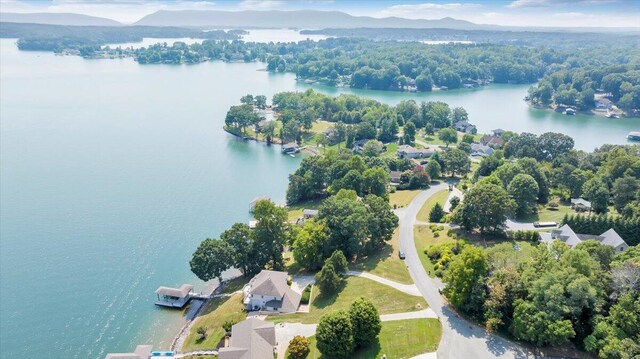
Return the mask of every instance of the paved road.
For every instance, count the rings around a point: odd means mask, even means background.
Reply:
[[[458,358],[472,358],[476,359],[491,358],[534,358],[533,353],[508,340],[496,335],[488,333],[483,329],[459,317],[448,306],[439,293],[437,288],[442,285],[439,281],[429,277],[421,263],[414,244],[413,231],[417,213],[428,198],[440,190],[447,188],[448,183],[440,183],[418,194],[407,207],[398,212],[400,223],[400,247],[406,254],[406,263],[414,282],[428,303],[430,307],[439,317],[443,327],[443,337],[440,343],[437,355],[439,359]]]

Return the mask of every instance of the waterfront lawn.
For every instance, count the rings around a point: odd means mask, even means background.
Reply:
[[[421,192],[421,190],[397,190],[394,192],[389,194],[389,201],[392,208],[401,208],[407,206],[413,199],[417,194]]]
[[[370,299],[380,314],[400,313],[421,310],[427,307],[427,303],[420,297],[411,296],[388,286],[378,283],[369,279],[358,277],[347,277],[343,288],[336,294],[324,295],[316,288],[312,291],[312,295],[310,309],[309,313],[298,313],[269,316],[268,319],[277,323],[282,322],[318,323],[321,315],[339,310],[347,310],[353,301],[361,296]]]
[[[429,222],[429,213],[435,204],[436,203],[440,203],[443,207],[449,194],[449,191],[445,189],[438,192],[433,195],[425,202],[423,206],[418,213],[417,220],[425,222]]]
[[[225,331],[222,327],[223,323],[230,320],[236,322],[244,320],[247,315],[243,310],[242,297],[242,293],[236,293],[229,297],[215,298],[210,301],[204,310],[202,315],[198,317],[190,329],[190,331],[182,347],[182,351],[186,352],[191,351],[205,349],[216,349],[218,345],[225,335]],[[197,328],[201,326],[207,328],[207,337],[203,340],[200,339],[200,335],[196,332]]]
[[[408,358],[421,354],[436,351],[441,337],[442,330],[440,322],[436,319],[416,319],[397,321],[383,322],[380,334],[377,341],[368,347],[359,349],[349,357],[366,359],[375,358],[381,358],[383,354],[388,358]],[[315,359],[326,358],[321,355],[316,346],[316,339],[313,335],[310,339],[310,352],[306,359]]]
[[[363,259],[358,263],[351,266],[352,269],[368,272],[385,278],[394,281],[405,284],[412,284],[413,282],[407,269],[404,260],[399,259],[399,228],[394,231],[392,238],[384,248],[379,250],[376,254]]]
[[[295,222],[299,218],[303,216],[303,209],[318,209],[322,202],[322,200],[311,200],[289,206],[287,206],[288,216],[288,220],[291,222]]]

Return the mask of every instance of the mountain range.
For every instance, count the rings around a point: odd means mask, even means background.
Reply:
[[[118,26],[123,24],[121,22],[106,18],[73,13],[18,13],[0,12],[0,22],[26,23],[30,23],[54,25],[90,26]]]

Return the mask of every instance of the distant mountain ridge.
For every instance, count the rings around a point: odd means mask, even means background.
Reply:
[[[416,19],[407,19],[395,17],[377,18],[362,16],[355,16],[339,11],[329,11],[307,10],[285,11],[274,10],[270,11],[239,11],[165,10],[161,10],[143,17],[134,25],[164,26],[227,27],[258,28],[296,28],[315,29],[331,27],[336,28],[349,28],[368,27],[379,28],[392,27],[415,28],[485,29],[499,27],[491,25],[480,25],[469,22],[448,17],[436,20]]]
[[[89,26],[119,26],[123,24],[111,19],[80,14],[72,13],[20,13],[0,12],[0,22],[23,23],[29,23],[53,25]]]

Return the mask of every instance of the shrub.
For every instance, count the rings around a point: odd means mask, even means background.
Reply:
[[[351,322],[349,314],[344,311],[340,310],[335,312],[323,315],[320,319],[316,331],[317,347],[320,352],[326,356],[330,357],[345,358],[351,354],[355,348],[355,343],[353,335],[353,326]]]
[[[432,261],[439,259],[441,255],[441,247],[436,245],[428,247],[424,252]]]
[[[549,208],[551,210],[555,210],[559,207],[559,203],[557,202],[550,202],[547,204],[547,208]]]
[[[199,334],[201,339],[205,339],[207,335],[207,328],[202,326],[201,326],[196,329],[197,334]]]
[[[376,339],[381,329],[381,321],[376,307],[367,299],[360,297],[353,302],[350,307],[349,312],[350,319],[353,327],[353,335],[356,346],[365,347],[374,342]]]
[[[310,351],[310,342],[306,337],[297,335],[289,343],[288,351],[289,353],[289,357],[295,359],[301,359],[306,358]]]
[[[445,214],[445,213],[442,207],[439,203],[436,203],[432,208],[430,211],[429,216],[429,221],[432,222],[439,223],[442,218]]]
[[[311,292],[311,285],[308,285],[303,292],[301,296],[301,301],[299,301],[303,304],[309,304]]]
[[[227,333],[231,332],[232,328],[233,325],[237,324],[237,321],[233,320],[226,320],[222,325],[222,327],[225,331]]]
[[[433,236],[434,238],[438,238],[440,235],[441,234],[437,231],[435,232],[433,232]]]
[[[320,290],[323,295],[332,294],[339,288],[342,283],[343,278],[337,274],[332,264],[327,262],[322,268],[315,276],[316,283]]]
[[[540,240],[540,235],[537,231],[531,230],[520,230],[518,231],[512,232],[508,232],[507,237],[515,241],[521,241],[536,242]]]

